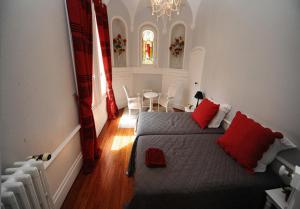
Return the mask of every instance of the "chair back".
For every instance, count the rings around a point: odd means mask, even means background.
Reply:
[[[167,94],[168,97],[175,97],[176,95],[176,94],[178,87],[177,85],[172,85],[170,86],[169,86]]]
[[[127,99],[128,101],[129,96],[128,91],[126,86],[124,84],[123,88]]]

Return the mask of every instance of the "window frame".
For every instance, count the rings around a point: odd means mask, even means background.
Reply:
[[[139,26],[138,33],[138,56],[139,60],[138,61],[140,66],[143,67],[157,67],[159,62],[159,55],[158,51],[159,47],[159,35],[157,26],[151,22],[145,22]],[[143,61],[142,54],[143,53],[142,49],[143,33],[145,30],[149,30],[153,32],[154,34],[154,39],[153,44],[154,42],[153,52],[154,64],[143,64],[142,61]]]
[[[155,40],[155,34],[153,30],[143,29],[141,32],[141,50],[143,50],[139,53],[141,53],[142,60],[141,58],[142,65],[151,65],[155,64],[155,45],[156,47]],[[145,37],[145,32],[150,32],[151,35],[153,35],[153,39],[151,40],[150,38],[150,44],[152,41],[152,57],[151,55],[152,59],[152,63],[144,63],[145,49],[144,44],[146,41],[147,44],[148,40],[145,41],[144,37]]]

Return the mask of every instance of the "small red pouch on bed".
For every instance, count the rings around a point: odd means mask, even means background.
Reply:
[[[146,166],[151,168],[160,167],[166,167],[166,163],[163,151],[157,148],[149,148],[146,150],[145,157],[145,164]]]

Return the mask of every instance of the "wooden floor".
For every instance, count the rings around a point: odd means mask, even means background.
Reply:
[[[105,127],[99,137],[100,145],[102,152],[101,157],[98,161],[95,171],[91,174],[85,176],[81,171],[73,185],[63,204],[62,209],[123,209],[125,203],[129,202],[132,194],[132,189],[133,179],[126,176],[125,173],[128,164],[132,143],[134,139],[134,129],[118,129],[118,124],[120,117],[117,119],[106,123]],[[122,110],[120,114],[122,114]]]
[[[124,110],[121,110],[118,119],[107,122],[99,137],[100,147],[102,152],[99,160],[98,160],[96,168],[92,174],[86,175],[80,172],[65,200],[61,209],[124,209],[124,205],[130,201],[132,195],[133,185],[133,179],[126,176],[125,173],[127,169],[131,148],[134,138],[134,129],[118,129],[118,123]],[[181,110],[173,109],[177,112]]]

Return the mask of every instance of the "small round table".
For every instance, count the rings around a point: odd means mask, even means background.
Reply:
[[[153,99],[157,97],[158,97],[158,93],[154,92],[146,92],[145,94],[144,92],[144,97],[149,99],[150,101],[150,107],[148,111],[149,112],[153,112]]]

